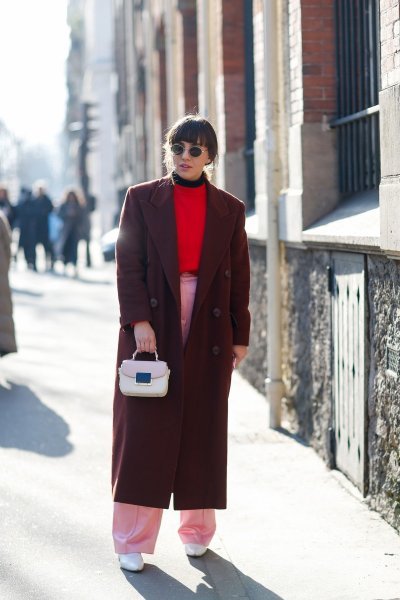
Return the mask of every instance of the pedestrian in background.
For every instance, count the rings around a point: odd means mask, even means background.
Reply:
[[[44,249],[46,258],[46,267],[48,270],[52,270],[54,266],[54,251],[52,243],[49,236],[49,216],[53,210],[53,204],[46,191],[46,183],[42,180],[38,180],[33,186],[33,196],[36,206],[37,217],[36,226],[36,245],[42,245]]]
[[[95,195],[89,194],[86,200],[84,207],[81,230],[81,239],[85,242],[86,260],[86,265],[89,269],[92,265],[92,261],[90,249],[91,233],[91,213],[94,212],[96,205],[96,200]]]
[[[16,214],[15,207],[11,203],[9,199],[9,195],[7,186],[1,183],[0,184],[0,209],[7,219],[9,224],[10,228],[13,228]]]
[[[11,255],[11,230],[7,219],[1,210],[0,213],[0,356],[17,351],[14,326],[11,292],[9,282],[9,271]]]
[[[65,267],[70,263],[74,268],[74,275],[78,276],[77,262],[78,260],[78,244],[81,237],[82,228],[85,216],[85,202],[82,194],[78,189],[72,188],[68,188],[64,193],[62,200],[58,209],[58,215],[62,221],[62,227],[60,233],[60,238],[56,245],[57,251],[57,258],[63,261]]]
[[[232,370],[246,356],[249,339],[249,259],[245,223],[245,207],[241,201],[213,185],[208,178],[208,171],[217,158],[218,146],[215,132],[208,120],[190,114],[177,122],[168,132],[164,149],[169,176],[129,188],[122,211],[116,251],[117,280],[120,309],[120,329],[117,367],[135,352],[157,353],[171,368],[168,395],[161,398],[125,397],[119,390],[117,374],[115,387],[112,474],[114,506],[113,534],[115,548],[122,568],[133,571],[143,570],[143,553],[154,553],[163,508],[168,508],[173,493],[175,510],[181,510],[179,534],[188,556],[202,556],[205,552],[216,530],[215,509],[226,509],[227,413]]]
[[[37,230],[37,225],[39,217],[38,206],[35,202],[31,191],[22,185],[17,206],[17,219],[20,232],[19,236],[18,247],[23,249],[25,260],[29,269],[37,271],[36,256]]]

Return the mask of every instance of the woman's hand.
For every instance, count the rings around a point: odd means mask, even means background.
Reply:
[[[233,345],[232,352],[233,350],[233,367],[236,368],[245,357],[247,355],[248,349],[246,346],[238,345]]]
[[[154,353],[156,349],[156,340],[155,333],[152,327],[148,321],[137,322],[134,326],[134,332],[136,344],[138,352],[147,352]]]

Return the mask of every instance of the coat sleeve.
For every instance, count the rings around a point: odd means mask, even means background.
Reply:
[[[233,344],[247,346],[249,345],[250,325],[249,299],[250,285],[250,266],[248,244],[245,228],[245,208],[243,203],[240,203],[240,209],[231,243],[231,286],[230,307],[233,330]]]
[[[146,267],[147,263],[146,248],[146,226],[144,222],[139,200],[135,188],[129,188],[122,208],[119,233],[116,245],[116,261],[118,294],[120,309],[120,324],[125,330],[132,322],[151,321],[151,311],[146,283]]]

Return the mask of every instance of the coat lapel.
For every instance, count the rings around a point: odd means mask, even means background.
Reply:
[[[180,289],[178,261],[176,224],[173,197],[173,188],[169,178],[163,178],[159,182],[148,201],[143,203],[143,213],[149,233],[158,252],[166,278],[176,301],[178,307],[180,307]]]
[[[173,197],[173,186],[168,178],[162,178],[148,200],[143,203],[143,213],[149,233],[158,252],[166,278],[180,310],[180,288],[176,224]],[[203,246],[199,269],[197,288],[192,317],[193,322],[205,298],[219,264],[229,245],[235,223],[234,214],[230,210],[222,193],[210,182],[206,182],[207,190],[207,210]]]
[[[206,221],[203,246],[199,270],[197,287],[192,317],[193,322],[206,296],[216,271],[229,245],[232,234],[235,221],[234,217],[234,213],[230,212],[228,205],[223,195],[213,184],[206,182],[207,188],[207,208]]]

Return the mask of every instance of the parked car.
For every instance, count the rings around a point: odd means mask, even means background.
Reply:
[[[110,261],[115,260],[115,248],[118,235],[119,229],[120,228],[116,227],[106,233],[102,236],[100,241],[103,257],[106,262]]]

